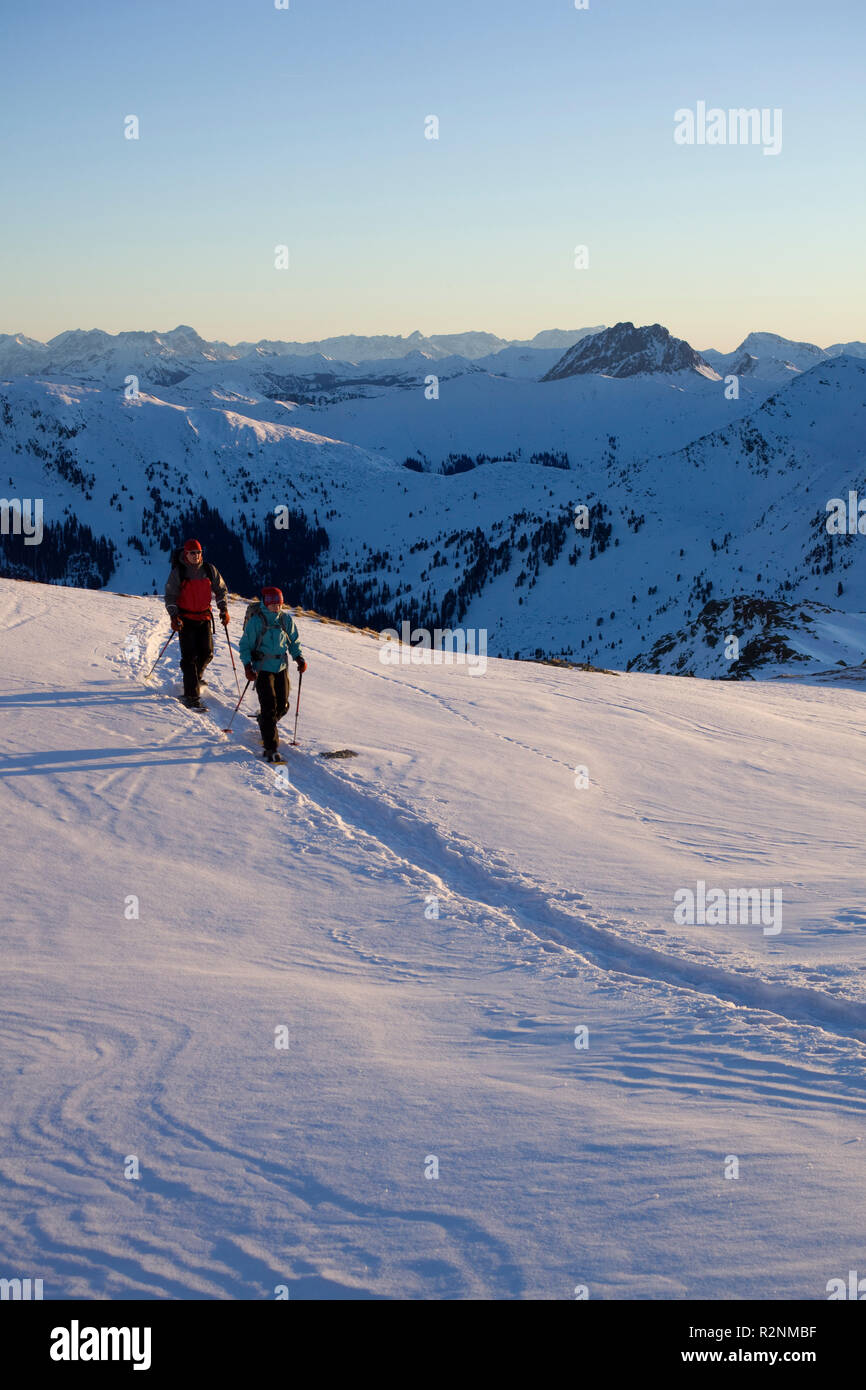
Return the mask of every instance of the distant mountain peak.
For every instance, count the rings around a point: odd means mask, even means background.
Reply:
[[[798,357],[805,355],[812,358],[817,362],[827,356],[824,350],[812,343],[789,339],[771,332],[750,332],[736,350],[737,354],[747,353],[755,357],[767,355],[788,361],[792,356],[790,349],[794,348]]]
[[[551,381],[590,373],[622,378],[642,374],[668,374],[686,370],[696,371],[715,380],[719,376],[706,360],[684,340],[676,338],[661,324],[637,327],[630,321],[624,321],[581,340],[568,350],[542,380]]]

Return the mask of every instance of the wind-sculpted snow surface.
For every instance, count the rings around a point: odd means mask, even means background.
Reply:
[[[490,660],[482,677],[458,665],[384,665],[376,639],[298,616],[307,661],[298,750],[281,770],[262,765],[243,712],[231,737],[220,732],[237,697],[224,639],[209,670],[205,717],[180,706],[174,643],[148,685],[142,679],[169,632],[159,600],[0,581],[4,893],[0,1243],[3,1269],[44,1279],[45,1298],[273,1298],[281,1285],[295,1298],[818,1298],[859,1259],[866,1108],[866,917],[860,904],[865,815],[858,771],[866,724],[858,693],[832,686],[708,682]],[[677,920],[676,897],[765,889],[781,892],[780,931],[728,918]],[[350,746],[357,758],[331,762],[317,753]],[[243,601],[231,606],[236,637]]]

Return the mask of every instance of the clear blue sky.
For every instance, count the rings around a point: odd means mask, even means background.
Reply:
[[[863,288],[866,8],[864,0],[737,0],[714,6],[690,0],[593,0],[585,12],[566,0],[297,0],[284,12],[267,0],[44,0],[5,8],[0,56],[0,118],[4,134],[0,178],[0,330],[44,338],[72,327],[167,329],[188,322],[207,337],[313,339],[337,333],[489,330],[508,337],[626,319],[662,322],[698,347],[732,348],[752,328],[820,342],[866,338]],[[775,158],[754,147],[677,146],[673,112],[701,100],[710,106],[783,108],[783,147]],[[141,120],[139,141],[124,140],[123,119],[133,113]],[[273,269],[273,247],[290,246],[290,270]],[[573,269],[577,243],[589,245],[589,270]],[[439,117],[440,140],[424,139],[424,118]]]

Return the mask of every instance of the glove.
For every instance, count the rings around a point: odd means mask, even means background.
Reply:
[[[297,667],[299,674],[303,674],[307,669],[307,664],[303,657],[300,657],[296,659],[297,661]]]
[[[257,674],[251,664],[247,664],[244,668],[244,673],[248,682],[253,683],[255,682]]]
[[[171,617],[171,628],[173,632],[180,632],[183,627],[183,620],[178,614]]]
[[[226,628],[228,627],[230,620],[229,610],[225,609],[220,611],[220,620]]]

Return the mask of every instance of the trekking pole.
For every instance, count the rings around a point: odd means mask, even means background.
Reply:
[[[149,679],[158,663],[163,655],[167,647],[175,634],[173,629],[150,670],[145,677],[145,680]]]
[[[227,626],[224,629],[228,644],[232,664],[236,680],[237,688],[240,694],[240,688],[238,675],[231,643],[229,636]]]
[[[222,731],[228,734],[231,730],[231,726],[238,711],[245,694],[250,684],[248,680],[241,694],[231,718],[229,725]]]
[[[299,672],[298,692],[296,710],[294,730],[293,738],[291,746],[297,746],[297,730],[300,699],[303,672]]]

